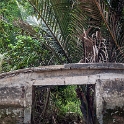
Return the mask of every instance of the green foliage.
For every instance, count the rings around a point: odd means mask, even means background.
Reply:
[[[20,35],[16,37],[16,42],[15,40],[14,44],[10,43],[8,45],[8,49],[10,49],[6,52],[4,62],[4,69],[2,70],[6,70],[4,71],[19,69],[27,67],[39,66],[40,64],[45,65],[49,59],[50,58],[49,53],[49,51],[45,50],[43,50],[43,48],[44,46],[38,41],[34,39],[33,39],[29,36],[24,36]],[[5,69],[9,69],[7,70]]]
[[[15,19],[16,19],[21,16],[20,13],[20,12],[15,1],[16,0],[1,0],[0,3],[0,16],[2,16],[4,20],[4,21],[11,22]]]
[[[38,27],[32,27],[25,22],[22,21],[17,19],[26,19],[28,15],[32,13],[32,9],[29,3],[27,2],[21,2],[24,7],[12,0],[7,0],[9,1],[0,1],[1,4],[0,5],[1,8],[0,13],[0,53],[5,55],[3,62],[2,63],[2,72],[18,69],[29,67],[37,66],[41,65],[58,64],[59,61],[55,58],[57,57],[53,55],[51,50],[45,45],[44,44],[46,41],[38,34],[39,30]],[[19,6],[22,10],[18,9]]]
[[[0,52],[3,53],[7,51],[8,49],[9,42],[10,43],[14,43],[16,34],[16,32],[17,34],[19,30],[16,30],[18,29],[14,27],[11,23],[7,23],[1,20],[0,21]]]
[[[123,51],[124,51],[123,46],[124,46],[123,25],[124,9],[121,5],[121,17],[119,17],[118,12],[117,6],[115,11],[116,12],[112,13],[110,7],[111,7],[111,3],[101,1],[101,2],[97,4],[96,0],[91,0],[85,1],[81,0],[75,1],[69,1],[63,0],[59,1],[55,0],[48,0],[44,1],[44,0],[39,1],[35,0],[26,0],[28,1],[22,0],[23,1],[15,0],[9,0],[5,1],[0,1],[0,8],[1,6],[0,14],[1,18],[0,19],[0,53],[7,55],[11,51],[16,52],[16,56],[18,54],[16,48],[17,44],[14,42],[19,42],[21,35],[23,40],[23,36],[30,37],[32,40],[40,42],[42,51],[46,51],[50,54],[45,57],[49,60],[41,65],[54,64],[60,64],[72,62],[78,62],[81,58],[86,57],[84,53],[85,49],[83,38],[86,40],[87,36],[92,43],[92,38],[90,37],[94,34],[96,29],[100,29],[102,34],[107,42],[112,43],[112,47],[111,48],[112,54],[116,51],[117,56],[115,62],[121,62],[124,60],[120,57],[124,58]],[[14,69],[33,66],[39,64],[28,64],[31,62],[24,60],[32,57],[20,57],[23,58],[23,64],[17,66],[17,68],[13,65],[10,66]],[[88,32],[84,38],[84,28],[87,29],[93,26],[94,30],[90,30],[89,35]],[[101,3],[104,4],[106,8],[102,8]],[[118,19],[113,21],[112,18]],[[11,48],[10,46],[14,46],[15,48]],[[98,5],[98,4],[101,6],[101,10]],[[114,23],[117,25],[113,27]],[[25,52],[24,56],[28,54]],[[105,16],[105,12],[108,14]],[[31,60],[35,59],[35,56]],[[110,58],[109,61],[113,61]],[[111,56],[112,56],[110,53],[109,57]],[[92,44],[89,45],[92,47]],[[36,56],[33,53],[32,55]],[[19,54],[18,56],[20,56],[20,52]],[[118,16],[118,18],[115,17]],[[109,16],[110,14],[110,19]],[[10,58],[13,56],[9,57]]]
[[[71,86],[67,85],[69,86],[58,86],[52,90],[51,89],[52,100],[53,100],[55,105],[59,111],[60,115],[63,114],[61,115],[66,115],[68,113],[72,113],[81,114],[79,106],[80,104],[80,102],[77,98],[77,96],[75,90],[77,87],[73,85]]]
[[[72,2],[71,1],[61,0],[63,1],[49,0],[43,0],[39,1],[33,0],[28,0],[29,4],[30,3],[34,10],[34,14],[27,17],[28,18],[27,22],[29,25],[36,26],[39,28],[40,35],[44,38],[46,42],[43,43],[49,48],[56,57],[61,64],[65,63],[78,62],[83,55],[83,48],[81,43],[78,43],[77,45],[77,38],[75,41],[74,39],[70,37],[70,32],[69,25],[71,21]],[[34,20],[35,20],[32,24],[31,22],[32,18]],[[20,1],[19,3],[22,5]],[[31,18],[28,17],[33,17]],[[35,24],[33,23],[36,22]]]

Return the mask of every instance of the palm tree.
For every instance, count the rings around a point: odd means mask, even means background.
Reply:
[[[34,11],[33,15],[26,15],[23,10],[21,4],[21,2],[17,1],[17,3],[22,13],[22,18],[21,20],[17,20],[13,23],[17,26],[18,26],[27,32],[28,31],[31,35],[31,36],[35,37],[40,40],[40,36],[42,36],[45,40],[46,42],[42,43],[53,53],[53,56],[51,58],[57,57],[59,64],[70,63],[74,62],[78,62],[83,56],[83,47],[81,42],[77,42],[77,40],[74,40],[72,36],[71,35],[72,29],[70,28],[71,20],[72,2],[71,2],[64,0],[60,1],[54,0],[35,0],[37,1],[28,0],[28,1],[34,10]],[[35,32],[37,31],[33,31],[34,27],[38,27],[39,29],[37,33]]]
[[[79,26],[77,27],[74,22],[73,27],[77,29],[78,28],[77,32],[76,37],[77,35],[81,37],[84,44],[84,49],[86,49],[84,58],[85,58],[84,62],[123,62],[124,60],[124,36],[123,32],[124,28],[123,14],[123,8],[124,4],[123,0],[118,0],[117,4],[115,4],[113,0],[108,1],[106,0],[79,0],[79,6],[77,6],[79,10],[78,16],[79,15],[81,12],[80,19],[77,18],[79,17],[76,17],[77,21],[80,20],[84,23],[83,27]],[[84,29],[84,26],[86,26],[86,29]],[[76,30],[74,30],[74,35],[76,31]],[[77,12],[77,7],[76,10]],[[83,10],[83,13],[81,13],[82,12]],[[81,23],[80,21],[79,24]],[[78,32],[81,31],[83,32]]]
[[[111,62],[124,62],[124,0],[28,0],[28,1],[34,10],[34,16],[33,18],[37,18],[39,31],[37,34],[35,33],[32,34],[31,30],[28,30],[32,35],[40,39],[41,34],[46,42],[42,43],[54,54],[51,58],[57,57],[59,62],[62,64],[64,63],[79,62],[89,63],[100,62],[98,63]],[[93,124],[95,123],[93,107],[93,101],[92,97],[94,96],[94,92],[92,92],[94,89],[92,85],[88,85],[84,87],[78,85],[77,92],[78,96],[80,99],[82,104],[81,109],[84,116],[87,124]],[[25,21],[29,24],[28,27],[32,25],[31,29],[33,29],[34,24],[31,23],[31,18],[28,18]],[[24,21],[23,21],[21,22],[26,23]],[[85,94],[82,96],[81,94]]]
[[[59,0],[61,1],[53,0],[28,0],[34,10],[34,15],[36,16],[31,16],[27,15],[27,19],[23,20],[30,24],[28,26],[38,26],[40,31],[37,33],[37,39],[41,34],[46,41],[44,44],[54,53],[54,56],[57,56],[60,63],[64,63],[77,62],[82,58],[84,63],[85,62],[124,62],[124,54],[123,56],[124,51],[123,46],[124,48],[124,41],[123,43],[124,37],[123,33],[124,27],[123,19],[124,17],[123,7],[124,3],[123,0],[117,0],[115,5],[114,0]],[[34,28],[27,28],[27,26],[21,25],[23,28],[27,30],[32,34],[36,34],[31,30]],[[36,17],[38,22],[34,24],[30,20],[36,21]]]

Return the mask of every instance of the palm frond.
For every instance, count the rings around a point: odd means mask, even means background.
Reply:
[[[52,51],[55,56],[59,59],[59,60],[61,64],[63,60],[64,58],[64,62],[75,62],[79,61],[80,57],[81,59],[83,55],[83,50],[82,43],[78,43],[77,45],[76,39],[72,38],[70,35],[69,24],[70,26],[71,17],[70,19],[72,8],[72,3],[69,1],[63,0],[59,1],[55,0],[33,0],[28,0],[34,10],[34,14],[33,16],[29,15],[27,17],[24,21],[23,19],[24,24],[26,21],[33,29],[33,26],[35,26],[39,28],[39,30],[36,35],[35,37],[39,38],[41,35],[44,39],[43,45],[44,43],[50,51]]]
[[[42,24],[42,30],[44,30],[44,32],[45,36],[44,34],[45,39],[49,42],[46,42],[50,47],[54,49],[56,53],[60,56],[62,55],[63,56],[67,59],[68,62],[70,62],[70,60],[68,56],[67,51],[64,46],[66,37],[64,34],[66,33],[62,30],[63,26],[65,30],[65,26],[66,28],[68,27],[64,24],[64,20],[63,22],[58,21],[56,17],[58,14],[55,13],[57,12],[56,9],[57,9],[56,5],[56,1],[52,2],[54,1],[51,2],[51,0],[44,0],[46,1],[42,0],[41,1],[33,0],[28,0],[33,7],[37,14],[38,18],[41,18]],[[60,22],[61,24],[61,25],[59,24]]]
[[[102,32],[103,30],[102,34],[105,38],[108,43],[112,44],[115,49],[120,50],[121,55],[124,56],[124,53],[122,49],[120,48],[123,46],[124,38],[124,30],[123,26],[124,24],[122,20],[123,20],[121,16],[120,15],[119,16],[116,8],[116,11],[113,10],[110,4],[103,0],[78,0],[77,4],[75,4],[72,14],[72,22],[71,22],[73,26],[72,29],[72,35],[75,36],[81,40],[82,40],[82,34],[84,34],[83,30],[84,28],[87,29],[91,27],[93,27],[92,29],[98,30],[97,29],[99,28]],[[95,31],[91,31],[89,35],[93,33]],[[121,9],[118,9],[122,11],[122,6]],[[124,13],[120,12],[122,13],[121,15]],[[92,44],[91,45],[92,47]]]
[[[123,30],[122,27],[121,17],[115,9],[115,12],[112,8],[111,10],[111,6],[106,5],[105,1],[100,0],[96,1],[98,0],[94,0],[95,4],[96,2],[97,8],[98,8],[103,19],[105,24],[106,24],[106,26],[112,38],[112,40],[115,44],[118,49],[120,49],[121,52],[121,43],[123,42],[122,38],[123,40],[124,33],[121,31]]]
[[[13,23],[14,26],[18,27],[23,30],[26,34],[28,34],[34,38],[40,41],[43,41],[41,37],[40,39],[40,36],[34,29],[31,25],[28,24],[32,24],[31,22],[29,23],[22,21],[24,20],[19,19],[17,21],[16,19]],[[47,42],[42,42],[42,44],[44,44],[47,49],[53,52],[53,55],[57,57],[55,58],[58,58],[59,62],[62,63],[62,59],[61,61],[60,57],[55,50],[57,49],[54,49],[51,47],[52,46],[47,43],[48,38],[47,40],[48,36],[46,36],[46,39],[44,35],[44,40]],[[34,26],[34,21],[33,23]]]
[[[116,58],[116,63],[124,63],[124,44],[121,48],[121,53],[120,50],[116,50],[115,55],[116,53],[116,57],[115,60]]]

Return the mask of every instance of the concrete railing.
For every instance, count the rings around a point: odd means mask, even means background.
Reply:
[[[96,102],[96,110],[97,118],[100,124],[104,124],[104,118],[103,111],[109,109],[115,109],[115,107],[123,108],[124,106],[124,64],[104,63],[105,64],[100,63],[100,64],[96,63],[88,64],[78,63],[76,64],[57,65],[53,66],[45,66],[30,68],[18,70],[1,74],[0,75],[0,120],[1,124],[30,124],[31,122],[31,116],[32,94],[32,86],[37,85],[75,85],[79,84],[83,85],[84,84],[95,84],[95,88],[96,94],[95,92]]]

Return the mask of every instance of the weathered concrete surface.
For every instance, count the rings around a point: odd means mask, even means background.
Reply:
[[[108,109],[112,109],[116,107],[117,106],[121,108],[124,104],[124,91],[123,87],[124,81],[124,64],[115,64],[109,63],[105,64],[94,64],[96,63],[90,64],[81,64],[77,63],[79,64],[73,64],[61,65],[53,66],[39,67],[24,69],[18,70],[11,72],[0,74],[0,105],[1,106],[3,111],[3,107],[10,108],[8,107],[14,108],[10,110],[12,114],[15,108],[23,108],[23,123],[26,124],[30,123],[31,114],[32,94],[32,85],[56,85],[85,84],[96,84],[96,105],[97,117],[100,123],[101,124],[103,123],[103,112],[104,108]],[[2,117],[3,115],[4,114],[0,114]]]
[[[0,111],[0,124],[23,124],[24,120],[24,113],[23,115],[24,111],[24,108],[18,108],[14,107],[16,108],[8,107],[10,108],[1,108]]]
[[[105,117],[105,113],[108,116],[106,113],[108,112],[106,111],[110,109],[113,110],[117,108],[115,107],[123,108],[121,109],[124,114],[124,108],[123,110],[124,104],[124,78],[115,78],[114,80],[106,79],[108,80],[102,79],[98,79],[96,85],[96,107],[97,117],[100,123],[101,124],[106,124],[106,121],[102,118],[107,118],[109,117]],[[118,111],[116,110],[109,114],[112,114],[110,115],[115,114],[113,113]],[[123,123],[117,123],[119,124],[123,124],[124,122],[123,120]],[[116,121],[117,120],[113,121],[116,122]],[[123,118],[124,120],[124,115]]]

